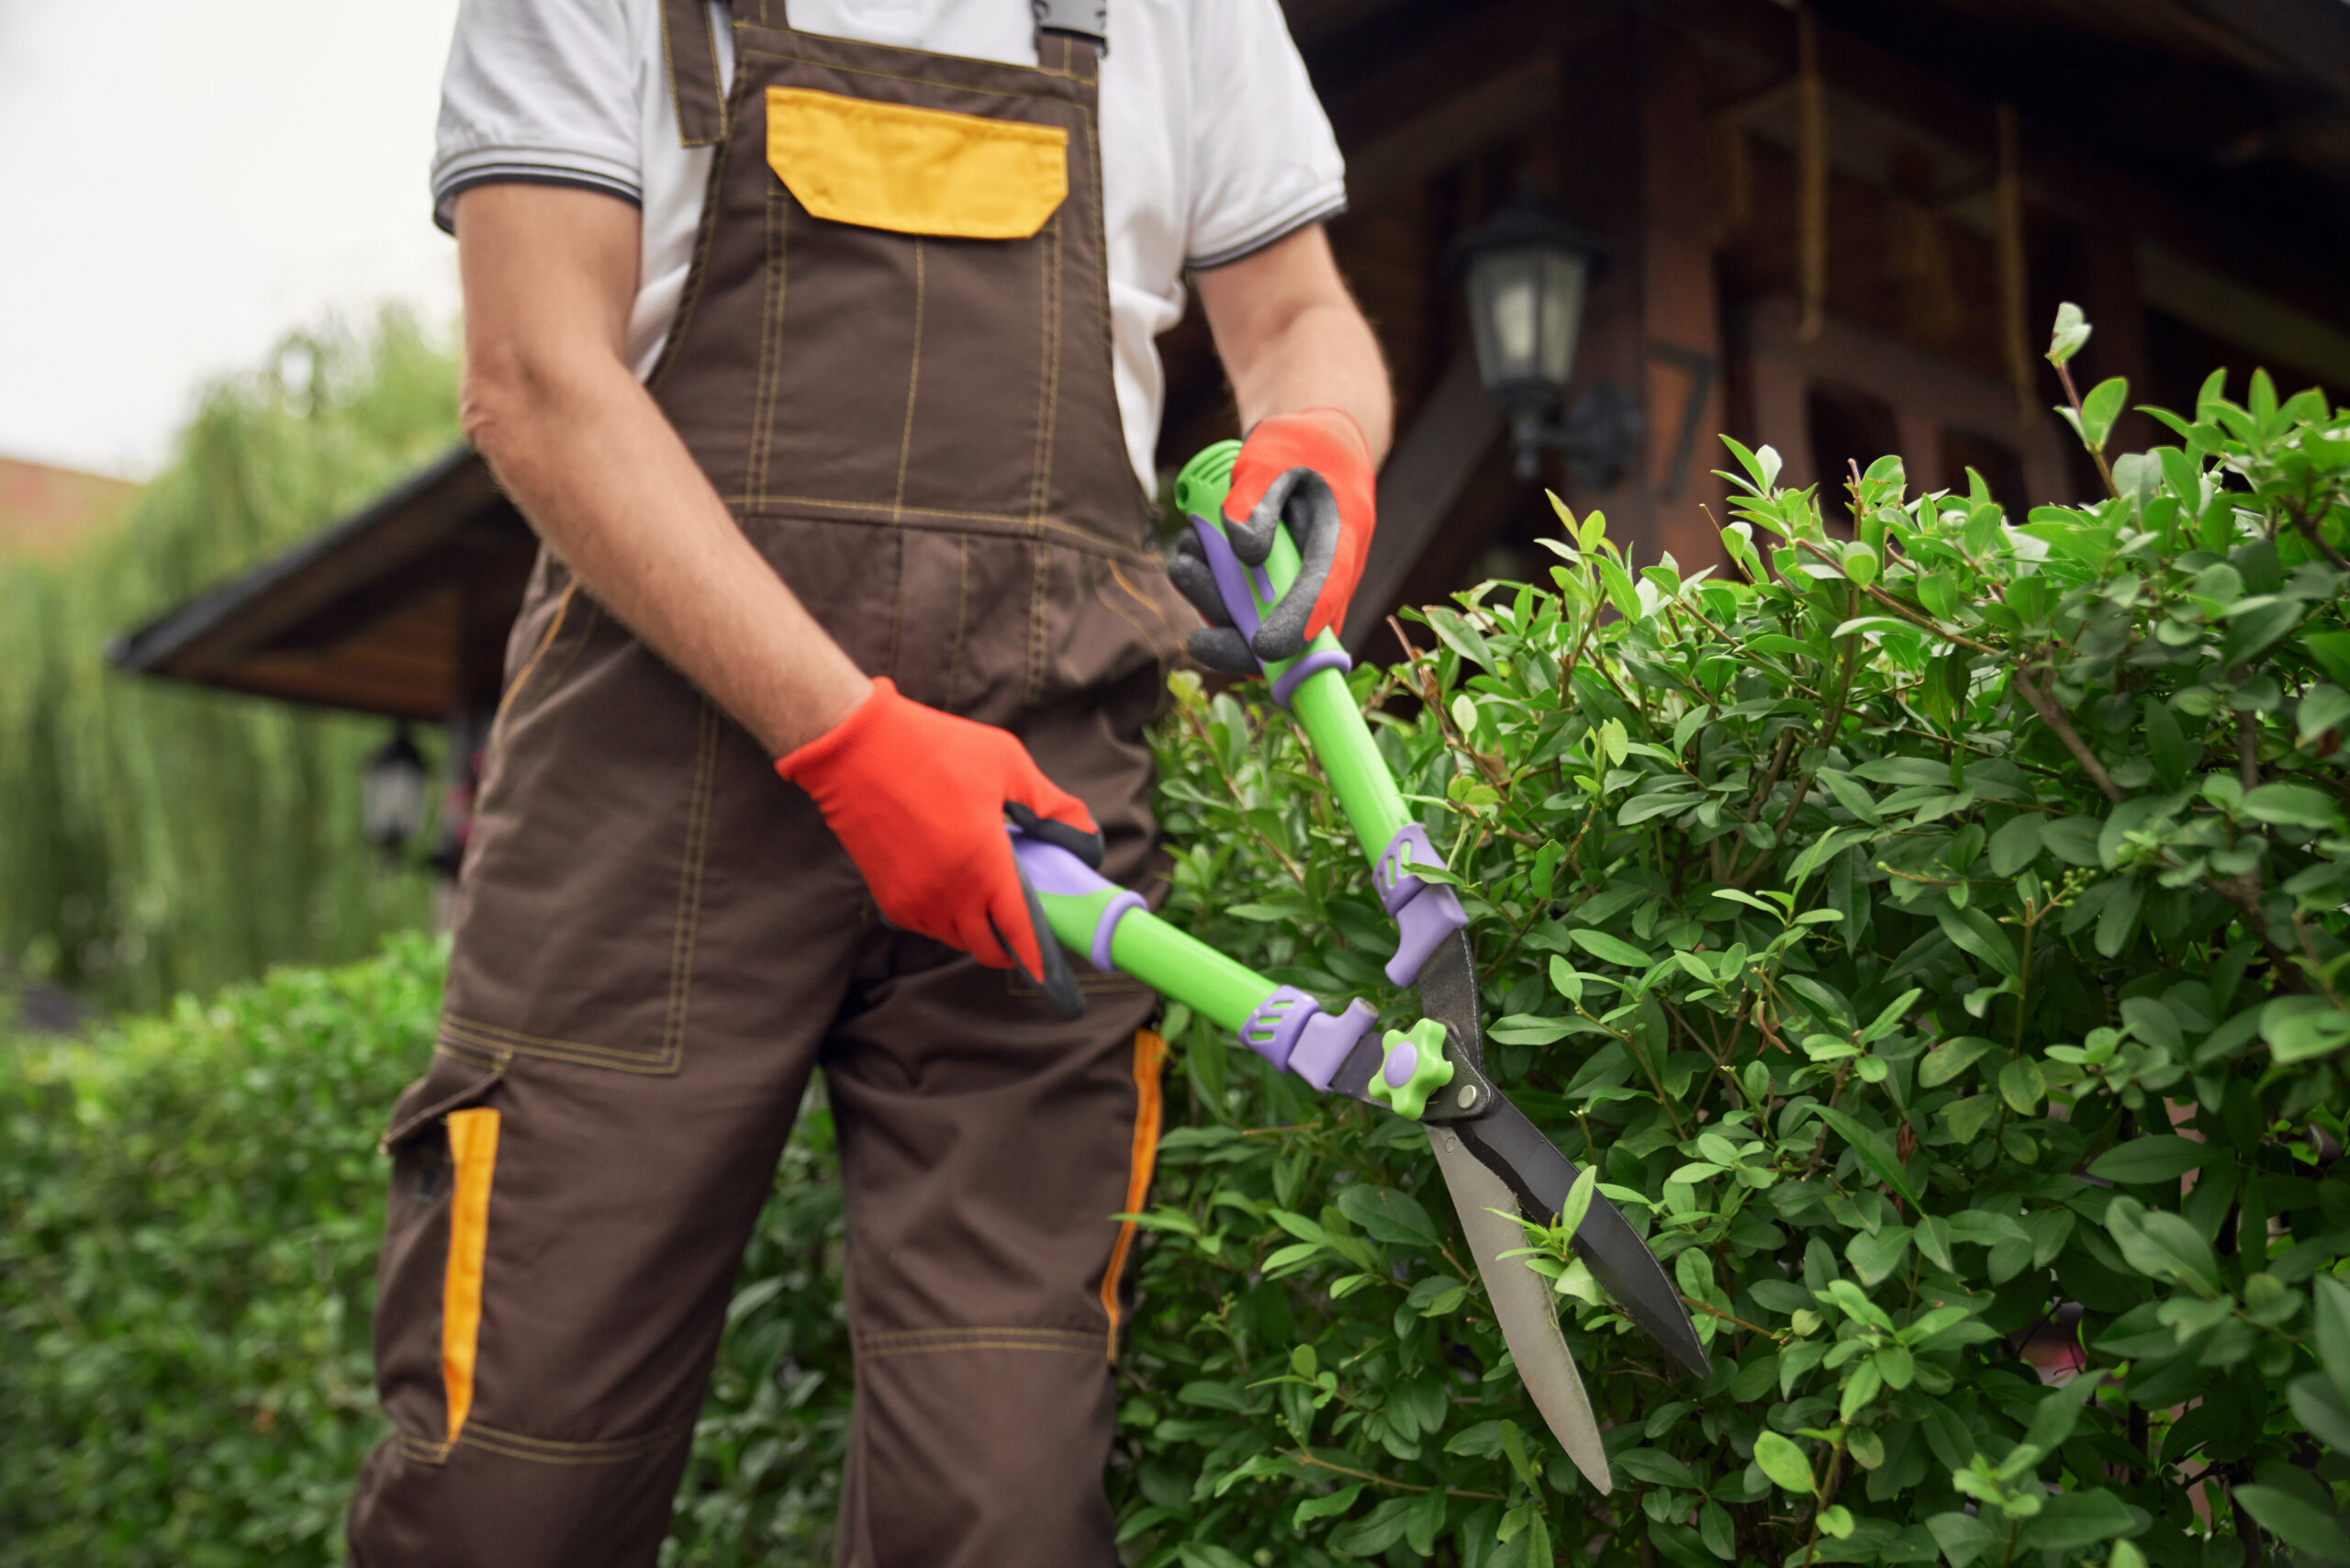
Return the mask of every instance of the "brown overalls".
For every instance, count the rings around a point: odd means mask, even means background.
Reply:
[[[1156,1137],[1158,1056],[1149,994],[1095,976],[1086,1019],[1063,1025],[1028,986],[877,921],[855,865],[750,736],[639,643],[543,552],[520,621],[459,900],[445,1011],[430,1074],[401,1097],[386,1140],[395,1164],[375,1337],[381,1394],[397,1431],[367,1462],[350,1521],[354,1561],[370,1568],[580,1568],[655,1561],[743,1251],[812,1067],[822,1062],[839,1128],[856,1384],[838,1560],[878,1568],[1111,1563],[1113,1522],[1102,1490],[1130,1232],[1110,1216],[1139,1205]],[[1167,586],[1123,442],[1111,372],[1093,45],[1042,34],[1035,69],[795,33],[778,0],[738,0],[733,88],[722,99],[702,0],[666,0],[667,62],[686,140],[716,145],[690,279],[651,389],[755,545],[858,664],[918,700],[1011,729],[1106,830],[1110,877],[1139,880],[1153,836],[1144,729],[1190,617]]]

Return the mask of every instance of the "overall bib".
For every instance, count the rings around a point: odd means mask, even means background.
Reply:
[[[1158,1122],[1154,998],[1117,977],[1088,976],[1088,1017],[1062,1024],[1029,985],[878,921],[858,873],[810,803],[743,730],[636,640],[543,551],[516,632],[457,909],[447,1000],[430,1073],[401,1098],[386,1139],[395,1164],[375,1335],[380,1392],[397,1430],[368,1460],[351,1517],[352,1560],[370,1568],[647,1564],[657,1555],[744,1245],[813,1067],[824,1067],[842,1159],[856,1391],[836,1557],[869,1568],[1112,1563],[1114,1551],[1102,1484],[1132,1231],[1111,1217],[1142,1204]],[[1109,876],[1142,881],[1153,840],[1145,728],[1189,624],[1150,544],[1150,512],[1125,457],[1112,377],[1093,42],[1042,32],[1033,69],[794,32],[778,0],[738,0],[733,84],[723,94],[702,0],[665,0],[667,59],[684,140],[715,147],[691,274],[651,390],[756,547],[861,667],[923,702],[1011,729],[1105,829]]]

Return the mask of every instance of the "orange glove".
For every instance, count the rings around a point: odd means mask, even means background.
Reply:
[[[1367,441],[1353,417],[1336,408],[1318,408],[1263,419],[1248,432],[1236,460],[1224,510],[1234,551],[1248,566],[1261,565],[1270,551],[1273,530],[1285,520],[1301,555],[1301,571],[1289,590],[1265,615],[1249,645],[1258,657],[1268,662],[1294,656],[1324,630],[1340,625],[1361,575],[1375,523],[1375,470]]]
[[[901,697],[890,678],[875,678],[869,695],[836,727],[777,761],[778,774],[806,790],[866,879],[881,914],[894,925],[950,944],[994,969],[1018,967],[1050,991],[1055,969],[1067,976],[1066,962],[1024,891],[1005,827],[1007,812],[1024,829],[1100,864],[1099,833],[1084,804],[1048,780],[1011,733],[945,713]]]

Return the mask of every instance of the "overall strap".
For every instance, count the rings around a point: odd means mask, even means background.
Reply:
[[[1044,42],[1052,36],[1090,42],[1098,55],[1107,52],[1107,0],[1030,0],[1036,20],[1039,59],[1044,59]]]
[[[726,129],[726,106],[710,8],[704,0],[662,0],[662,27],[665,59],[682,144],[686,148],[711,145],[724,139]]]

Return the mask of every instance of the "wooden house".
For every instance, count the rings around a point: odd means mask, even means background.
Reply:
[[[2076,366],[2088,376],[2128,375],[2135,400],[2189,407],[2205,372],[2220,364],[2350,397],[2350,5],[2333,0],[1286,0],[1292,27],[1348,156],[1351,210],[1331,230],[1344,268],[1386,346],[1399,397],[1398,441],[1381,480],[1379,532],[1348,642],[1374,658],[1392,652],[1386,612],[1486,577],[1539,573],[1535,540],[1554,527],[1546,485],[1579,512],[1597,506],[1644,559],[1668,551],[1687,568],[1718,559],[1719,431],[1777,449],[1792,482],[1834,484],[1851,462],[1898,452],[1916,486],[1963,486],[1971,468],[2012,509],[2089,493],[2097,479],[2050,410],[2059,390],[2040,354],[2059,301],[2078,301],[2096,329]],[[310,543],[168,612],[118,644],[119,667],[295,700],[447,722],[468,756],[498,696],[500,652],[534,543],[476,456],[462,449]],[[1520,478],[1505,415],[1481,383],[1456,250],[1526,191],[1596,235],[1606,259],[1588,292],[1564,408],[1597,398],[1619,412],[1620,462],[1568,464],[1547,453]],[[1233,425],[1228,394],[1196,312],[1162,340],[1169,387],[1160,459],[1168,469]],[[2115,437],[2121,449],[2153,443],[2152,422],[2129,415]]]

